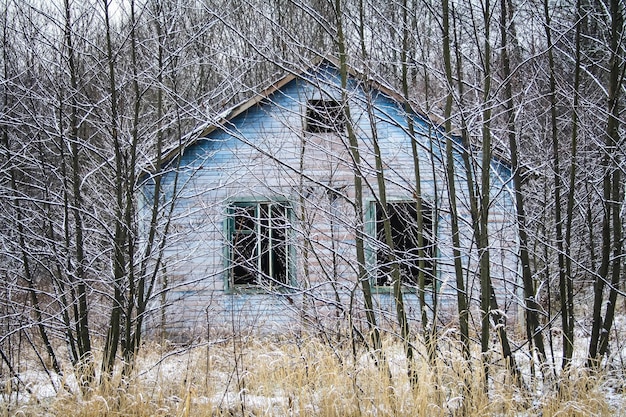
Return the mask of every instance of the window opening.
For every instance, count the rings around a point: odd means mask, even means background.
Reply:
[[[419,237],[417,219],[417,210],[415,200],[407,202],[387,202],[387,213],[389,218],[394,249],[393,255],[386,244],[384,228],[384,212],[380,203],[374,203],[376,219],[375,223],[376,231],[376,237],[380,244],[376,254],[378,269],[377,267],[376,286],[392,286],[392,270],[394,261],[399,262],[401,279],[405,285],[419,285],[420,258],[419,253]],[[432,208],[422,201],[423,237],[423,252],[425,285],[433,285],[433,257],[434,251],[432,226]]]
[[[233,227],[231,238],[230,278],[233,286],[253,286],[257,285],[270,286],[287,283],[289,272],[289,246],[287,241],[290,209],[286,203],[264,202],[257,203],[233,203],[230,209]]]
[[[336,133],[343,132],[345,128],[345,114],[341,105],[338,101],[333,100],[313,99],[308,101],[306,116],[306,131],[313,133]]]

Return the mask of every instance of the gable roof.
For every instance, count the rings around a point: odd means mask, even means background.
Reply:
[[[199,140],[205,137],[215,130],[221,129],[231,120],[242,114],[280,90],[289,83],[297,79],[306,79],[306,75],[309,75],[326,65],[339,69],[340,65],[337,59],[333,57],[326,57],[315,60],[311,65],[297,71],[291,71],[287,74],[250,98],[238,104],[233,106],[221,113],[212,121],[196,129],[188,135],[186,140],[166,151],[161,158],[161,162],[164,166],[178,155],[183,153],[185,149],[193,145]],[[437,127],[441,127],[442,123],[438,118],[432,115],[428,115],[421,110],[417,110],[415,105],[391,88],[378,81],[366,76],[349,66],[348,71],[349,76],[366,84],[371,88],[380,92],[402,105],[407,106],[415,114]],[[151,166],[148,171],[155,168]]]
[[[249,99],[233,107],[222,113],[217,121],[206,127],[201,131],[198,137],[204,137],[214,130],[221,127],[223,123],[236,117],[241,114],[279,90],[292,81],[299,78],[304,78],[304,75],[309,74],[320,68],[325,64],[329,65],[338,70],[340,66],[339,62],[334,57],[327,57],[319,59],[311,65],[305,68],[295,72],[291,72],[266,88]],[[412,112],[429,121],[438,126],[440,123],[420,110],[416,110],[414,105],[400,94],[378,81],[371,78],[367,78],[364,74],[358,72],[353,68],[349,66],[348,73],[351,77],[366,83],[372,88],[381,92],[401,104],[408,105]]]
[[[314,60],[311,64],[297,71],[291,70],[284,76],[271,84],[261,91],[256,93],[250,98],[225,110],[210,122],[194,130],[180,143],[165,151],[161,158],[161,165],[165,166],[188,148],[215,130],[223,129],[228,122],[247,111],[280,90],[291,82],[297,79],[307,80],[307,76],[327,65],[339,71],[340,63],[336,58],[329,56]],[[407,99],[396,91],[383,83],[356,70],[349,65],[347,69],[350,77],[367,85],[372,89],[380,92],[394,101],[408,109],[414,114],[444,133],[443,127],[444,121],[436,115],[428,114],[417,108],[415,103]],[[497,162],[509,169],[511,168],[510,159],[501,151],[494,149],[492,153],[492,160]],[[142,170],[147,173],[155,171],[154,160],[149,166]],[[458,132],[453,132],[452,136],[457,136],[456,145],[461,146]]]

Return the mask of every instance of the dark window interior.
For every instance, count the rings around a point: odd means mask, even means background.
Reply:
[[[234,203],[230,210],[233,216],[234,230],[232,231],[231,270],[232,283],[236,286],[287,284],[288,268],[288,262],[287,233],[289,208],[283,203],[265,203]]]
[[[308,101],[306,116],[306,131],[314,133],[336,133],[343,132],[345,128],[345,115],[342,107],[339,102],[332,100],[313,99]]]
[[[384,227],[384,211],[379,203],[375,203],[376,215],[376,238],[382,243],[376,253],[377,257],[378,269],[376,280],[377,286],[387,286],[392,285],[392,272],[394,260],[399,262],[402,282],[409,285],[419,285],[420,262],[419,251],[419,233],[417,221],[417,209],[414,201],[408,202],[394,202],[386,204],[389,218],[394,249],[392,254],[386,243]],[[433,283],[433,255],[434,251],[432,235],[432,212],[428,204],[422,203],[423,235],[423,267],[426,286]]]

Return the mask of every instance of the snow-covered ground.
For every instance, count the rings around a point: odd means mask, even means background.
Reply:
[[[34,362],[23,365],[18,378],[27,386],[17,385],[16,378],[5,378],[0,393],[0,409],[3,415],[178,415],[266,415],[270,416],[363,415],[415,415],[415,410],[424,410],[421,415],[449,415],[461,412],[465,415],[517,415],[521,416],[572,415],[626,415],[625,370],[626,347],[620,344],[624,335],[616,330],[616,339],[602,371],[593,375],[584,367],[587,335],[577,334],[575,363],[567,385],[554,376],[555,369],[547,371],[551,379],[541,377],[539,370],[533,378],[528,353],[521,348],[515,355],[524,378],[523,385],[518,387],[503,366],[497,346],[490,353],[491,370],[489,394],[484,396],[481,387],[482,375],[478,352],[473,352],[476,359],[469,364],[461,359],[458,343],[450,336],[440,339],[436,364],[430,364],[421,348],[414,363],[418,383],[411,390],[403,346],[389,338],[385,342],[384,354],[387,366],[376,366],[373,358],[381,359],[360,346],[354,354],[349,340],[322,340],[316,337],[290,339],[232,338],[187,347],[148,345],[142,350],[134,376],[123,381],[118,371],[109,384],[100,385],[87,394],[82,394],[74,374],[68,369],[62,377],[44,371]],[[553,340],[557,374],[560,363],[558,339]],[[621,316],[615,329],[624,329],[626,320]]]

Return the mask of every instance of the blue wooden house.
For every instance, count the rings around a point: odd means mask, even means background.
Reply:
[[[410,106],[393,90],[350,71],[347,88],[342,90],[339,70],[333,60],[324,60],[313,66],[290,74],[224,114],[167,155],[162,172],[153,172],[142,189],[151,196],[154,191],[154,175],[162,175],[164,215],[169,215],[170,226],[150,324],[175,335],[222,331],[274,332],[305,327],[336,329],[349,321],[360,327],[364,312],[355,248],[356,236],[364,236],[367,276],[373,289],[378,321],[383,326],[392,326],[396,319],[389,260],[399,259],[407,314],[415,327],[419,325],[417,278],[420,268],[425,271],[428,307],[437,303],[438,318],[444,323],[456,315],[456,286],[453,268],[448,193],[445,176],[444,136],[440,126]],[[519,299],[517,241],[513,204],[509,188],[510,170],[506,164],[492,160],[492,209],[490,215],[490,255],[493,281],[501,309],[512,317]],[[479,294],[478,267],[459,143],[455,141],[458,200],[462,231],[461,248],[468,295],[477,310]],[[394,249],[391,253],[382,232],[382,215],[373,142],[375,137],[380,147]],[[418,247],[415,164],[419,165],[423,225],[421,251]],[[355,174],[362,178],[364,215],[362,220],[355,213]],[[361,158],[359,166],[355,164],[346,132],[349,125],[354,130]],[[412,121],[417,154],[414,158],[408,120]],[[345,105],[350,108],[350,120],[346,120]]]

